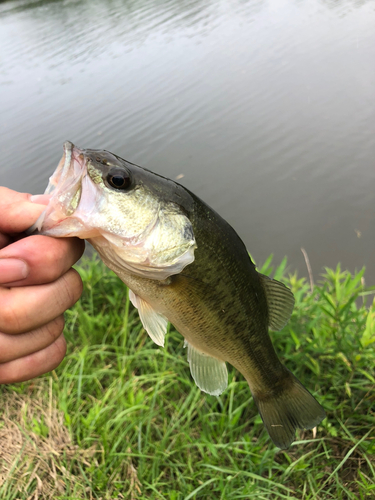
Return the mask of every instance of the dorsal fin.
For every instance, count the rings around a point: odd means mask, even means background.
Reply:
[[[269,327],[273,330],[277,331],[282,329],[288,321],[292,313],[294,306],[294,302],[295,302],[293,294],[290,289],[280,282],[272,279],[264,275],[260,274],[262,283],[265,289],[268,307],[269,317]]]

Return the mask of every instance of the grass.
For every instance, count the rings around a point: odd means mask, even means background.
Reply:
[[[274,344],[283,361],[325,407],[328,416],[315,431],[300,431],[294,444],[286,451],[280,451],[273,445],[264,429],[246,383],[237,371],[229,367],[229,388],[219,397],[207,396],[197,388],[191,378],[181,336],[171,328],[163,350],[152,343],[139,322],[138,315],[129,302],[125,286],[95,258],[83,262],[79,269],[84,282],[84,293],[79,303],[66,313],[66,335],[69,347],[65,360],[55,372],[32,382],[1,387],[0,434],[0,498],[4,500],[29,499],[166,499],[170,500],[269,499],[366,499],[375,497],[375,351],[375,303],[371,303],[373,290],[364,288],[363,270],[353,276],[347,271],[327,269],[312,292],[308,281],[293,274],[285,277],[285,260],[274,271],[270,257],[259,271],[281,278],[292,288],[296,298],[296,305],[291,320],[281,332],[272,333]]]

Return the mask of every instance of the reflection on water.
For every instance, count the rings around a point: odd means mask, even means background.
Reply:
[[[320,0],[300,2],[287,0],[251,1],[102,0],[24,1],[0,2],[0,116],[1,184],[31,192],[41,192],[60,157],[63,140],[69,139],[81,147],[106,149],[171,178],[183,175],[180,181],[221,213],[238,231],[256,260],[261,261],[272,251],[279,260],[286,253],[292,268],[305,269],[300,247],[306,248],[316,276],[324,265],[333,266],[339,261],[352,270],[366,264],[372,283],[375,279],[373,251],[375,240],[374,215],[374,89],[375,15],[372,2]]]

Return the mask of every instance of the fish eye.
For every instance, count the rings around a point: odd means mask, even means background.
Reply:
[[[131,181],[130,177],[128,173],[122,170],[118,169],[112,169],[108,174],[106,179],[109,185],[117,190],[123,190],[127,189],[130,185]]]

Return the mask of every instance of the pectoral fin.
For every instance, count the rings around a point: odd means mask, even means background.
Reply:
[[[168,321],[166,317],[161,314],[157,312],[144,300],[129,289],[129,298],[132,303],[138,310],[139,316],[143,326],[153,341],[158,345],[164,347],[164,340],[167,329]]]
[[[218,396],[226,389],[228,377],[226,363],[199,351],[187,342],[186,342],[188,349],[187,358],[190,366],[191,374],[196,384],[202,391],[212,395]]]
[[[278,331],[282,329],[288,321],[292,313],[294,306],[294,296],[290,289],[280,282],[272,279],[264,275],[260,274],[261,279],[266,293],[269,317],[269,327],[273,330]]]

